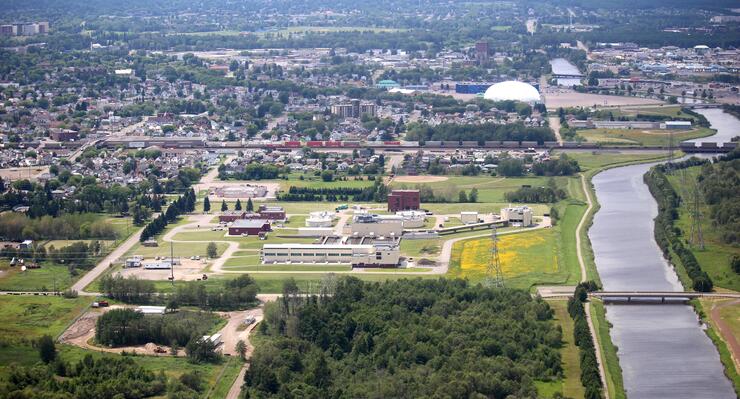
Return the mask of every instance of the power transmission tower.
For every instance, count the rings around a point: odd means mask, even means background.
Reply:
[[[491,288],[504,288],[504,281],[501,269],[498,247],[497,229],[495,224],[492,229],[492,246],[486,275],[485,285]]]
[[[693,188],[691,208],[691,220],[690,241],[692,245],[697,245],[702,250],[704,250],[704,243],[701,225],[700,199],[700,195],[698,185],[694,182]]]

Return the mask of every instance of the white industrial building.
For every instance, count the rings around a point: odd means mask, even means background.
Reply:
[[[333,225],[334,215],[336,215],[332,212],[324,211],[320,211],[318,212],[311,212],[309,216],[305,221],[306,227],[317,228],[323,228],[330,227]]]
[[[460,213],[460,219],[463,224],[471,224],[478,223],[479,221],[479,213],[474,211],[465,211]]]
[[[407,210],[405,211],[400,211],[396,212],[396,216],[400,216],[402,219],[402,224],[403,228],[408,229],[420,228],[424,227],[426,220],[426,213],[422,211],[414,210]]]
[[[145,314],[164,314],[166,310],[166,306],[140,306],[135,309],[136,313],[137,312]]]
[[[394,215],[358,214],[354,216],[351,224],[345,230],[345,234],[347,229],[350,235],[356,237],[401,237],[403,230],[403,216]]]
[[[502,208],[500,212],[501,219],[509,222],[510,225],[515,225],[528,226],[532,225],[532,209],[526,206],[521,206],[515,207]]]
[[[284,244],[264,244],[261,255],[263,264],[294,264],[298,263],[309,264],[323,263],[336,264],[349,264],[355,267],[394,267],[398,265],[400,254],[398,245],[389,243],[377,244],[361,244],[357,245],[347,244],[301,244],[288,243]]]

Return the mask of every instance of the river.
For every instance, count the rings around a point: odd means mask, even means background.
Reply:
[[[687,142],[699,143],[702,142],[714,142],[719,143],[730,142],[733,137],[740,136],[740,121],[732,115],[725,112],[721,109],[697,109],[695,111],[705,116],[710,123],[712,128],[717,130],[716,134],[710,137],[687,140]]]
[[[577,66],[576,66],[566,59],[562,58],[557,58],[550,60],[550,62],[553,75],[562,75],[579,76],[583,76],[579,70]],[[557,85],[570,87],[574,85],[580,86],[581,82],[579,78],[557,78]]]
[[[735,398],[734,391],[729,381],[724,375],[718,352],[700,327],[698,318],[690,306],[679,304],[665,305],[607,305],[607,318],[612,325],[611,336],[617,348],[628,398],[716,398]],[[675,273],[665,260],[653,237],[653,219],[657,214],[657,206],[642,179],[652,164],[616,168],[598,174],[592,179],[600,206],[589,233],[599,274],[605,290],[632,290],[681,291],[682,287]]]
[[[690,306],[681,304],[657,305],[627,305],[607,304],[607,318],[612,325],[611,336],[617,348],[626,391],[629,399],[640,398],[711,399],[736,398],[732,384],[725,376],[717,349],[703,331],[696,314]],[[653,237],[654,218],[657,214],[657,205],[644,182],[642,177],[654,163],[616,168],[598,174],[592,179],[600,206],[588,234],[594,251],[596,265],[605,290],[639,291],[643,290],[666,291],[679,291],[683,290],[675,272],[664,258]],[[727,128],[732,132],[740,132],[740,121],[728,114],[717,114],[708,110],[700,110],[720,133],[700,141],[727,141]]]

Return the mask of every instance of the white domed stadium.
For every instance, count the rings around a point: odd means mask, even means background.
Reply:
[[[536,88],[527,83],[516,81],[504,81],[491,86],[484,92],[484,98],[493,101],[501,101],[510,100],[529,103],[533,103],[541,101],[540,95]]]

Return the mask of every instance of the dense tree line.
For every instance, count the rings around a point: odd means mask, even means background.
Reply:
[[[96,322],[95,339],[97,343],[112,347],[142,345],[152,342],[161,345],[184,347],[193,339],[199,340],[213,329],[219,320],[219,315],[209,312],[180,311],[163,315],[145,315],[132,309],[113,309],[100,316]]]
[[[506,202],[525,203],[555,203],[565,198],[566,194],[564,190],[552,187],[522,187],[514,191],[505,193]]]
[[[169,205],[166,211],[145,226],[140,236],[140,241],[142,242],[146,241],[160,233],[165,229],[168,224],[176,221],[179,216],[184,213],[192,212],[195,210],[196,196],[194,191],[192,188],[183,195],[180,196]]]
[[[355,196],[363,193],[363,188],[357,188],[340,187],[332,188],[321,188],[301,187],[291,186],[286,194],[278,194],[278,200],[285,201],[323,201],[325,200],[330,202],[343,201],[349,201],[350,196]]]
[[[341,278],[326,287],[321,296],[303,297],[294,284],[287,283],[282,298],[267,305],[261,330],[268,338],[256,350],[245,378],[246,396],[263,398],[289,395],[308,398],[345,397],[358,398],[373,397],[536,398],[538,393],[532,381],[556,379],[562,376],[561,359],[557,348],[561,345],[562,333],[552,322],[552,311],[545,302],[519,290],[492,290],[460,280],[404,280],[381,283],[368,283],[355,278]]]
[[[36,240],[55,239],[73,240],[78,239],[100,239],[113,240],[119,237],[115,229],[98,215],[94,214],[66,214],[55,217],[45,216],[35,219],[23,214],[9,212],[0,214],[0,238],[11,241],[18,241],[28,239]]]
[[[587,286],[582,283],[576,288],[574,296],[568,299],[568,311],[574,322],[574,342],[579,348],[579,355],[581,371],[581,382],[585,389],[585,399],[598,399],[602,398],[601,391],[603,388],[593,340],[590,332],[583,302],[587,299]]]
[[[220,310],[232,310],[254,305],[259,288],[254,279],[247,275],[241,275],[234,279],[224,280],[222,284],[209,289],[203,282],[195,281],[180,282],[172,294],[158,294],[155,286],[152,281],[138,279],[134,277],[124,278],[119,274],[115,276],[106,275],[101,278],[101,290],[107,297],[127,303],[141,304],[158,303],[166,304],[170,308],[174,309],[184,306],[196,306],[203,309]]]
[[[196,399],[202,397],[204,386],[201,374],[194,371],[182,373],[178,378],[168,379],[163,372],[155,373],[139,365],[132,357],[98,357],[88,354],[76,363],[71,363],[57,356],[45,365],[41,363],[28,367],[13,365],[8,367],[6,382],[0,386],[0,398],[33,399],[37,398],[60,399],[72,398],[87,399],[141,399],[155,397],[165,397],[169,399]]]
[[[684,267],[692,282],[692,288],[697,291],[706,292],[712,291],[713,283],[708,274],[702,270],[700,265],[693,253],[686,245],[681,237],[682,233],[680,229],[675,226],[675,221],[678,217],[678,208],[680,204],[680,198],[670,183],[666,174],[667,168],[678,169],[702,164],[708,161],[692,158],[684,162],[671,164],[670,166],[658,165],[645,174],[644,179],[658,205],[658,214],[655,220],[654,236],[665,257],[670,260],[678,260]]]
[[[490,123],[476,125],[444,124],[433,126],[422,124],[409,125],[406,140],[423,142],[432,141],[473,141],[481,145],[486,141],[535,141],[541,144],[545,141],[554,141],[555,137],[551,129],[546,127],[541,128],[527,127],[520,123],[508,124],[502,125]]]
[[[577,173],[581,170],[577,160],[570,158],[564,153],[555,159],[551,159],[539,162],[535,162],[532,166],[532,173],[538,176],[570,176]]]
[[[224,180],[230,179],[243,180],[252,180],[275,179],[287,171],[273,165],[256,163],[250,163],[244,167],[244,171],[227,171],[226,166],[222,164],[219,167],[219,179]]]
[[[710,217],[713,225],[719,230],[722,241],[728,244],[740,244],[740,151],[736,150],[716,162],[704,164],[698,177],[699,188],[706,204],[710,207]]]
[[[374,185],[369,187],[363,188],[361,192],[353,196],[353,202],[383,202],[387,200],[388,190],[387,186],[380,179],[376,179]]]

